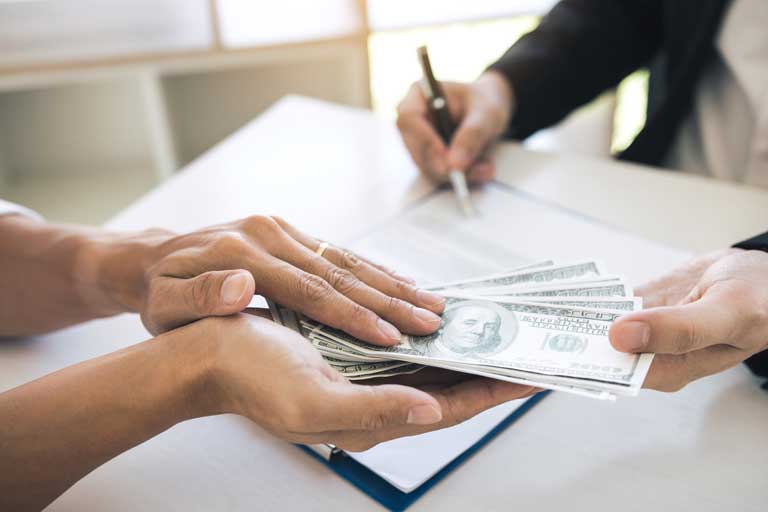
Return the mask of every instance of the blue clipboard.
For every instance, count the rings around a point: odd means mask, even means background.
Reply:
[[[337,474],[351,483],[363,492],[391,511],[404,511],[452,471],[458,467],[491,440],[542,400],[550,391],[543,391],[528,399],[524,404],[514,411],[472,446],[459,455],[423,484],[409,493],[402,492],[366,467],[347,455],[343,451],[333,452],[328,460],[315,451],[303,445],[295,445],[328,467]]]

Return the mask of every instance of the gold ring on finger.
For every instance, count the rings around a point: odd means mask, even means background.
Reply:
[[[317,255],[322,257],[325,251],[329,246],[329,242],[321,242],[315,251]]]

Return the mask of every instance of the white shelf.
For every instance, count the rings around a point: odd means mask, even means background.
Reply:
[[[544,15],[558,0],[475,0],[471,1],[461,0],[367,0],[368,18],[371,30],[377,31],[396,30],[415,27],[438,25],[462,21],[496,19],[507,17],[530,15]]]
[[[134,55],[210,49],[214,42],[208,0],[78,0],[38,0],[32,1],[0,3],[0,68],[39,62],[66,62]]]

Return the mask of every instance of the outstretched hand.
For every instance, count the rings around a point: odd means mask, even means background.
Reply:
[[[204,402],[216,405],[208,414],[227,412],[246,416],[281,438],[298,443],[332,443],[344,449],[355,451],[364,450],[384,441],[456,425],[493,406],[531,394],[535,388],[450,372],[432,371],[362,384],[353,384],[328,365],[308,341],[293,331],[267,320],[246,315],[239,315],[231,318],[203,320],[187,329],[204,328],[204,335],[216,341],[209,389],[214,391],[214,397],[207,396]]]
[[[615,349],[627,352],[652,352],[656,355],[643,387],[666,391],[676,391],[698,378],[714,374],[736,365],[756,353],[768,348],[768,253],[730,249],[705,255],[689,262],[665,276],[649,283],[635,291],[644,298],[646,309],[623,316],[614,323],[610,331],[610,339]]]

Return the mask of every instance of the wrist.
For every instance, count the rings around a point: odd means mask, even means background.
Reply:
[[[225,317],[210,317],[200,320],[189,326],[195,330],[195,336],[203,341],[206,348],[205,357],[200,357],[205,367],[205,379],[192,400],[194,409],[201,415],[208,415],[229,413],[254,418],[254,405],[259,403],[270,394],[269,387],[275,384],[268,377],[271,358],[260,357],[256,359],[248,356],[254,348],[263,356],[267,347],[262,344],[266,334],[264,327],[275,328],[275,324],[271,321],[243,313]],[[264,387],[248,384],[248,375],[259,375]]]
[[[217,367],[219,348],[219,338],[216,318],[201,320],[158,336],[152,341],[160,345],[164,355],[162,359],[169,363],[168,379],[174,389],[172,401],[177,422],[195,418],[230,412],[225,403],[225,390],[217,373]]]
[[[485,97],[489,98],[498,114],[498,124],[497,128],[500,133],[505,130],[513,113],[514,107],[514,94],[512,86],[506,77],[501,73],[495,70],[491,69],[481,74],[475,82],[475,86],[481,89],[484,93]]]
[[[106,234],[99,232],[81,234],[76,258],[75,279],[84,301],[105,316],[125,312],[139,312],[145,299],[147,287],[146,272],[159,258],[159,245],[171,235],[161,230],[149,230],[135,234]]]

